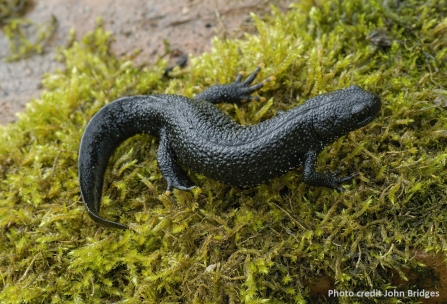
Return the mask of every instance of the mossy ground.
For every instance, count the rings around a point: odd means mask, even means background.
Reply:
[[[150,68],[134,66],[130,58],[117,58],[107,52],[112,36],[100,27],[59,54],[67,69],[46,75],[43,80],[46,90],[39,99],[31,101],[17,122],[0,129],[0,303],[222,303],[304,303],[312,298],[304,282],[322,275],[330,277],[338,290],[395,289],[390,272],[405,278],[404,269],[419,267],[412,254],[416,250],[446,255],[447,207],[446,193],[447,125],[447,1],[418,1],[390,2],[350,0],[331,1],[301,1],[284,14],[272,8],[272,16],[263,21],[253,16],[259,33],[240,40],[215,41],[212,52],[193,59],[187,69],[174,71],[169,78],[163,77],[165,64],[161,61]],[[316,95],[355,84],[379,94],[384,102],[379,117],[363,129],[353,132],[326,148],[319,158],[319,170],[334,170],[345,164],[344,174],[360,171],[362,175],[346,186],[346,193],[302,184],[301,170],[296,170],[253,189],[245,190],[230,187],[191,172],[192,179],[201,187],[192,192],[176,191],[170,196],[164,195],[166,185],[156,164],[157,138],[141,135],[128,140],[112,156],[107,174],[101,212],[104,217],[130,225],[132,230],[120,231],[98,227],[88,216],[81,200],[77,176],[77,161],[80,138],[89,119],[105,104],[121,96],[135,94],[170,93],[192,96],[213,84],[231,82],[240,70],[251,71],[261,62],[267,64],[259,78],[275,75],[277,80],[259,93],[270,100],[264,104],[253,102],[240,106],[222,105],[223,109],[239,123],[249,124],[274,116],[278,110],[286,110]],[[419,299],[337,298],[333,302],[415,302]],[[436,282],[428,289],[436,290]]]

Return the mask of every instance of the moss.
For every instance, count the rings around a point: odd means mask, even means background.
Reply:
[[[306,282],[322,275],[329,276],[338,290],[395,289],[392,273],[406,280],[406,268],[421,267],[413,257],[413,250],[446,254],[446,190],[447,126],[446,101],[447,5],[442,1],[406,1],[397,6],[384,7],[379,1],[330,1],[315,6],[313,1],[301,1],[284,14],[272,7],[272,15],[262,20],[252,15],[259,33],[240,40],[216,40],[210,53],[192,59],[188,69],[171,73],[172,79],[163,78],[165,64],[162,60],[150,68],[133,65],[130,58],[117,58],[107,51],[112,36],[100,27],[59,54],[66,68],[44,76],[43,82],[46,89],[41,98],[31,101],[17,122],[0,129],[0,222],[3,232],[0,236],[0,302],[11,303],[167,303],[175,302],[222,303],[303,303],[312,298]],[[156,164],[157,139],[141,135],[128,140],[113,154],[106,176],[102,216],[130,225],[133,230],[123,231],[101,228],[90,220],[81,201],[77,176],[77,155],[81,136],[87,122],[105,104],[121,96],[135,94],[170,93],[192,96],[212,84],[231,82],[239,70],[250,71],[261,62],[267,64],[260,78],[275,74],[276,80],[260,93],[272,102],[265,104],[251,102],[238,107],[227,105],[220,106],[237,121],[249,124],[274,116],[277,111],[288,109],[315,95],[356,84],[379,94],[384,102],[379,118],[366,127],[351,133],[325,149],[319,159],[319,168],[333,170],[346,163],[345,173],[360,171],[362,175],[346,186],[345,193],[304,185],[300,169],[252,189],[242,190],[230,187],[193,173],[192,177],[200,187],[192,192],[174,191],[170,197],[164,194],[166,185]],[[338,302],[388,302],[385,298],[337,298]],[[371,39],[371,33],[378,29],[383,39]]]
[[[38,24],[28,19],[25,19],[20,17],[26,9],[31,4],[31,0],[0,0],[0,26],[3,26],[3,31],[8,40],[11,54],[5,58],[5,61],[15,61],[37,53],[41,55],[44,47],[54,33],[57,26],[57,18],[54,16],[49,20],[41,24]]]
[[[54,15],[52,18],[45,23],[41,24],[37,24],[27,19],[17,18],[18,19],[13,19],[4,26],[4,31],[5,35],[8,39],[11,54],[5,58],[5,61],[14,61],[25,58],[34,54],[41,54],[46,44],[54,32],[57,26],[57,20]]]

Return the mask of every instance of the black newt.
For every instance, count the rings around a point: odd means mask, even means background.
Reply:
[[[176,95],[163,95],[135,96],[119,98],[105,106],[92,117],[85,130],[81,140],[78,163],[81,194],[89,215],[96,222],[105,226],[126,229],[124,225],[106,220],[99,215],[104,176],[109,159],[114,150],[125,140],[139,133],[146,133],[159,138],[159,144],[157,160],[161,172],[167,183],[167,189],[189,190],[195,186],[179,163],[198,173],[226,184],[243,188],[256,186],[303,165],[303,181],[309,185],[333,188],[343,191],[342,184],[351,180],[356,174],[342,178],[337,177],[339,171],[331,173],[322,173],[315,171],[318,154],[329,144],[338,138],[366,125],[377,116],[381,107],[381,102],[378,96],[355,85],[311,98],[301,105],[255,125],[243,126],[238,124],[225,114],[214,104],[226,102],[235,103],[247,100],[260,100],[260,97],[250,96],[272,78],[251,86],[260,69],[259,67],[243,81],[241,72],[234,83],[212,86],[192,99]]]

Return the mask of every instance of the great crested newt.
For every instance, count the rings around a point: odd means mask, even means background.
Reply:
[[[317,157],[322,150],[336,139],[368,124],[377,116],[381,107],[381,102],[378,96],[355,85],[311,98],[304,103],[263,122],[253,125],[239,125],[217,107],[216,103],[236,103],[246,100],[257,100],[261,98],[250,95],[265,85],[271,78],[251,86],[261,68],[260,66],[242,82],[242,73],[230,84],[212,86],[193,98],[176,95],[160,94],[141,96],[122,97],[106,105],[95,114],[87,125],[81,140],[78,163],[81,194],[89,215],[96,222],[105,226],[126,229],[124,225],[104,219],[99,215],[104,176],[109,159],[115,149],[125,140],[137,134],[146,133],[159,138],[159,144],[157,160],[161,172],[167,183],[167,189],[190,190],[194,185],[180,164],[197,173],[229,185],[246,188],[261,184],[303,165],[303,180],[306,184],[333,188],[343,191],[341,185],[351,180],[356,174],[341,178],[337,176],[339,172],[323,173],[316,171]]]

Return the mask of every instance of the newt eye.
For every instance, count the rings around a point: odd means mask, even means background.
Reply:
[[[352,111],[351,112],[353,120],[356,121],[358,128],[367,124],[371,121],[373,117],[371,114],[371,110],[367,105],[361,104],[357,104],[352,107]]]
[[[369,108],[366,106],[361,104],[357,104],[353,106],[351,113],[353,116],[354,117],[360,120],[364,119],[365,118],[369,115]]]

